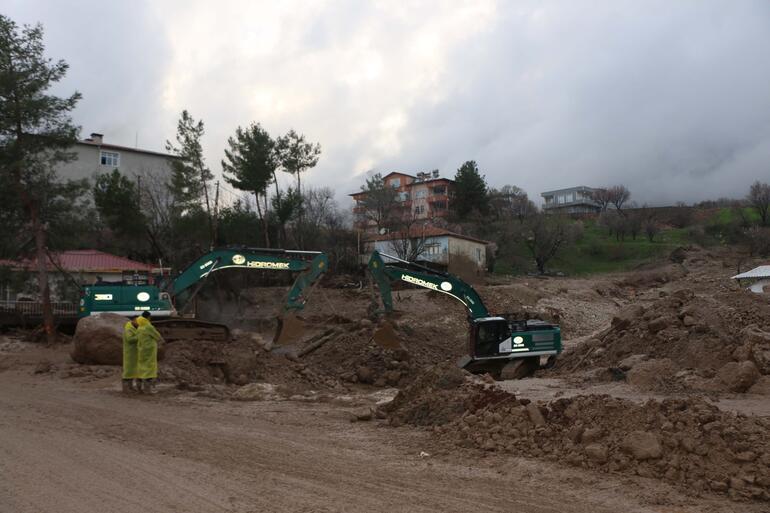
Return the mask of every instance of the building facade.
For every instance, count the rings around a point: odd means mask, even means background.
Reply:
[[[92,133],[90,137],[77,142],[72,149],[77,157],[70,162],[60,164],[57,170],[60,179],[91,179],[98,175],[111,172],[116,169],[129,178],[133,178],[153,174],[169,172],[169,165],[176,157],[169,154],[105,143],[102,134]]]
[[[416,176],[398,172],[391,172],[383,177],[384,184],[396,190],[399,209],[398,215],[404,218],[419,220],[426,220],[447,217],[451,192],[454,185],[454,180],[439,177],[439,172],[436,170],[428,173],[418,173]],[[350,194],[355,202],[353,209],[356,218],[356,226],[368,232],[374,233],[376,229],[376,222],[366,219],[364,203],[366,192],[361,192]]]
[[[447,230],[431,226],[414,227],[409,235],[411,247],[422,249],[414,260],[417,262],[431,264],[438,267],[448,268],[455,262],[471,263],[480,271],[486,269],[487,255],[487,248],[490,242],[460,234]],[[400,233],[391,233],[382,235],[376,234],[364,239],[364,253],[362,257],[362,262],[367,262],[373,250],[383,253],[398,256],[398,247],[402,247],[405,235]]]
[[[584,186],[578,186],[557,190],[544,192],[540,194],[544,199],[543,210],[547,213],[570,214],[591,214],[600,212],[601,208],[591,197],[594,189]]]

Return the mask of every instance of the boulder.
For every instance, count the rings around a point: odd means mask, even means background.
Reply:
[[[718,380],[725,385],[726,389],[733,392],[745,392],[755,384],[761,375],[753,361],[743,361],[741,362],[730,362],[726,364],[718,371],[717,376]]]
[[[123,327],[128,320],[127,318],[116,314],[104,313],[104,314],[88,316],[79,320],[73,339],[73,348],[71,352],[71,358],[76,362],[82,364],[117,365],[122,365],[122,343]]]
[[[644,431],[633,431],[626,436],[622,443],[621,448],[632,455],[635,459],[639,460],[656,459],[662,456],[663,449],[658,437],[652,433]]]
[[[634,354],[622,360],[618,364],[618,368],[624,371],[628,371],[638,364],[649,359],[649,357],[645,354]]]
[[[607,448],[603,445],[599,444],[590,444],[585,447],[585,453],[588,458],[599,463],[603,463],[607,461],[608,457],[608,452]]]

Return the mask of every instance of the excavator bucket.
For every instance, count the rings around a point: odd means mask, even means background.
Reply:
[[[398,349],[402,347],[401,341],[390,322],[384,321],[375,331],[373,335],[374,341],[383,348],[393,350]]]
[[[297,341],[302,338],[305,332],[305,325],[303,320],[299,318],[292,312],[278,317],[278,324],[276,334],[274,338],[274,344],[279,345],[285,345]]]

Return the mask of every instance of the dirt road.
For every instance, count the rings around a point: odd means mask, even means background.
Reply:
[[[660,485],[576,472],[545,463],[518,458],[469,460],[455,454],[436,454],[420,459],[420,448],[431,450],[427,432],[380,427],[375,423],[350,423],[346,412],[334,405],[293,402],[222,402],[166,392],[151,398],[123,397],[111,382],[77,383],[48,376],[35,376],[27,369],[0,371],[0,513],[49,512],[265,512],[412,511],[416,512],[513,511],[527,512],[676,511],[723,511],[716,505],[689,503],[674,492],[662,490]],[[661,507],[661,496],[669,506]]]

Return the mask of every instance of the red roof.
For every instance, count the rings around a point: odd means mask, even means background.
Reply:
[[[56,265],[48,259],[47,268],[53,270],[63,269],[69,272],[109,272],[132,271],[152,271],[156,266],[146,264],[123,257],[96,250],[74,250],[55,253],[51,253]],[[0,265],[14,267],[20,267],[32,270],[36,269],[37,259],[25,259],[21,261],[7,260],[0,260]]]
[[[436,237],[445,236],[468,240],[483,244],[489,244],[491,242],[461,234],[445,229],[432,226],[412,226],[409,232],[409,238]],[[401,232],[392,232],[382,235],[370,235],[364,241],[369,242],[401,239],[405,235]]]

